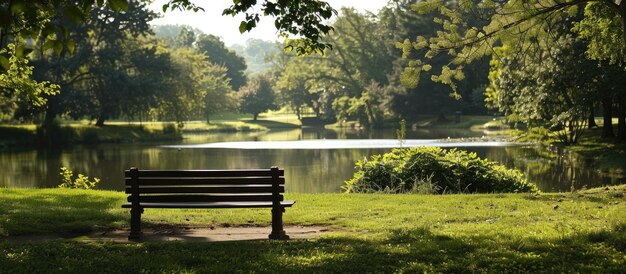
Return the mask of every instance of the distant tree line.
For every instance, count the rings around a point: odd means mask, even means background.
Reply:
[[[347,8],[342,9],[330,26],[315,25],[320,32],[332,31],[316,40],[316,44],[295,41],[301,48],[256,40],[229,50],[218,37],[183,26],[160,26],[153,31],[148,23],[157,16],[140,2],[126,1],[128,11],[96,5],[90,9],[84,24],[74,24],[71,16],[55,17],[51,28],[40,26],[37,30],[49,36],[45,39],[14,41],[23,46],[8,47],[6,32],[2,32],[0,60],[4,69],[0,79],[0,120],[41,121],[45,126],[58,117],[93,119],[100,126],[110,119],[187,121],[201,119],[209,121],[216,112],[240,110],[255,117],[267,110],[286,106],[302,118],[309,113],[326,122],[357,120],[362,127],[381,127],[401,119],[414,120],[423,115],[435,116],[442,121],[454,113],[475,114],[503,114],[512,125],[544,127],[557,130],[565,143],[576,143],[585,127],[594,126],[596,114],[602,113],[605,122],[603,136],[626,140],[626,107],[624,63],[626,48],[621,38],[624,28],[621,23],[622,15],[614,10],[624,8],[604,1],[578,1],[556,4],[549,1],[488,1],[481,4],[453,1],[392,0],[377,13],[363,13]],[[293,9],[320,4],[296,0]],[[240,6],[230,7],[232,12],[247,8],[253,1],[242,1]],[[241,31],[254,27],[255,20],[242,22]],[[618,131],[614,133],[611,120],[618,117]],[[323,17],[330,16],[328,7],[322,6]],[[297,53],[318,52],[301,58]],[[249,70],[245,59],[255,66]],[[13,27],[21,24],[1,23]],[[187,0],[172,1],[189,4]]]

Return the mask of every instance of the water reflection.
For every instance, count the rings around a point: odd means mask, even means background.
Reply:
[[[167,144],[107,144],[92,146],[77,146],[69,148],[4,152],[0,152],[0,186],[11,187],[53,187],[59,184],[60,178],[58,174],[60,166],[68,166],[76,172],[102,178],[101,189],[123,190],[122,170],[135,166],[146,169],[191,169],[248,168],[269,167],[275,164],[286,169],[287,191],[312,193],[323,192],[338,192],[344,180],[352,177],[354,162],[367,156],[386,152],[388,149],[373,148],[359,149],[258,149],[252,150],[220,148],[192,149],[177,149],[160,147]],[[606,176],[596,171],[592,164],[569,156],[545,159],[535,147],[463,147],[479,155],[521,170],[544,191],[568,191],[573,184],[575,188],[625,183],[624,178]],[[180,144],[195,144],[231,141],[279,141],[325,139],[391,139],[396,142],[394,130],[368,132],[349,130],[305,130],[293,130],[249,133],[215,134],[199,134],[187,136]],[[406,136],[412,139],[424,139],[470,137],[482,136],[481,132],[439,130],[441,131],[411,131]]]

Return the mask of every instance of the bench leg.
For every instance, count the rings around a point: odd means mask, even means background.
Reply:
[[[282,216],[284,211],[285,211],[284,207],[277,208],[279,209],[273,208],[272,211],[272,230],[270,236],[269,234],[269,239],[274,239],[285,240],[289,239],[289,237],[283,229],[283,225]]]
[[[142,231],[141,230],[141,215],[143,212],[143,208],[132,208],[130,212],[131,214],[131,222],[130,220],[131,229],[130,234],[128,238],[129,241],[140,241],[143,235]]]

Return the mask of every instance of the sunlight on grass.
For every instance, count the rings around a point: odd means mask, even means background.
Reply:
[[[23,269],[45,269],[47,265],[62,265],[65,272],[83,272],[91,269],[139,272],[206,272],[259,271],[266,272],[451,272],[482,271],[511,272],[619,272],[626,265],[626,214],[626,185],[571,193],[455,195],[405,195],[287,194],[285,198],[298,200],[296,206],[287,210],[284,216],[286,225],[328,225],[332,229],[320,239],[280,241],[248,241],[211,243],[159,242],[138,243],[80,242],[80,233],[128,226],[129,212],[119,207],[125,199],[125,193],[109,191],[44,189],[0,189],[0,229],[4,235],[64,233],[73,233],[74,240],[48,241],[20,244],[0,241],[0,262],[9,271]],[[271,222],[268,209],[190,210],[147,209],[143,216],[144,226],[150,226],[239,225],[267,226]]]

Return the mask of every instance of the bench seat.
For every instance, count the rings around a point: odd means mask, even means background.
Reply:
[[[139,203],[140,207],[145,208],[271,208],[273,205],[271,201],[266,202],[175,202],[161,202],[155,203],[147,202]],[[282,207],[291,207],[296,201],[281,201],[280,203]],[[132,208],[132,202],[122,204],[122,208]]]

